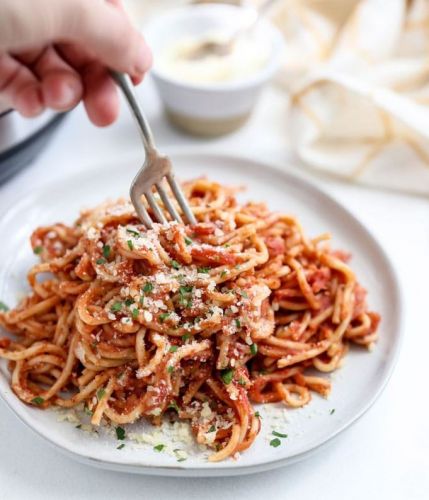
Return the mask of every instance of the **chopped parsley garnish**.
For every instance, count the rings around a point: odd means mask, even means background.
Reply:
[[[181,337],[181,338],[183,342],[185,342],[190,339],[190,334],[186,334]]]
[[[96,260],[96,264],[98,265],[102,265],[106,263],[106,260],[103,258],[99,258]]]
[[[125,434],[125,429],[119,426],[115,428],[116,432],[116,435],[118,440],[124,440],[125,438],[126,432]]]
[[[153,449],[158,452],[164,451],[162,450],[166,447],[165,446],[164,444],[159,444],[155,446],[154,447]]]
[[[143,292],[146,293],[151,293],[153,290],[153,284],[149,282],[147,282],[142,289]]]
[[[239,382],[238,380],[239,385],[244,386],[246,385],[246,382],[244,378],[242,377],[240,377]]]
[[[44,398],[43,398],[39,396],[36,397],[31,400],[32,403],[36,405],[40,405],[44,403]]]
[[[174,269],[179,270],[181,266],[180,265],[176,260],[171,260],[171,265]]]
[[[250,346],[250,351],[252,355],[256,355],[258,351],[258,347],[257,344],[253,343]]]
[[[168,409],[172,409],[178,412],[179,412],[179,408],[175,400],[173,400],[173,402],[172,400],[168,406]]]
[[[97,390],[96,395],[99,402],[105,395],[105,389],[103,388],[101,388]]]
[[[221,377],[224,383],[226,384],[230,384],[232,381],[234,373],[234,370],[232,369],[223,369],[221,373]]]
[[[178,346],[173,345],[173,346],[170,347],[169,352],[173,353],[177,351],[178,350]]]
[[[240,319],[236,318],[235,320],[235,324],[238,329],[239,327],[240,329],[241,325]]]
[[[206,274],[210,272],[211,268],[209,267],[201,267],[197,268],[198,273],[201,273]]]
[[[243,290],[239,292],[242,297],[245,298],[249,298],[247,292]]]
[[[133,242],[131,240],[127,240],[127,244],[130,250],[133,251],[134,247]]]
[[[132,317],[133,319],[137,319],[139,314],[139,310],[136,308],[135,307],[132,311]]]
[[[261,418],[262,418],[259,411],[256,411],[255,414],[256,417]]]
[[[281,445],[281,443],[280,439],[276,438],[270,441],[270,446],[275,447],[275,448]]]
[[[230,247],[232,245],[229,243],[225,243],[223,246],[226,248]]]
[[[38,255],[42,253],[43,249],[43,247],[41,246],[35,246],[33,250],[34,254]]]
[[[336,409],[331,409],[330,411],[330,415],[334,414],[335,410]]]
[[[275,431],[272,431],[272,435],[280,438],[287,438],[288,436],[289,435],[285,434]]]
[[[220,276],[222,278],[226,276],[227,275],[227,271],[224,270],[224,272],[223,270]]]
[[[126,231],[130,234],[136,237],[139,237],[140,235],[140,233],[138,232],[127,228]]]
[[[185,307],[191,307],[192,303],[192,299],[190,295],[193,291],[193,287],[191,286],[180,286],[179,289],[179,296],[180,294],[179,301],[180,305],[184,306]]]
[[[5,312],[9,310],[9,308],[6,304],[1,301],[0,302],[0,311],[5,311]]]
[[[131,306],[134,302],[133,299],[129,299],[131,298],[127,299],[124,302],[127,307]]]
[[[125,443],[120,444],[119,447],[118,445],[116,449],[119,450],[123,449],[125,447]]]
[[[215,432],[216,429],[214,425],[212,425],[208,431],[208,433]]]
[[[106,259],[110,256],[111,248],[109,245],[104,245],[102,250],[103,254],[103,255]]]
[[[122,308],[122,303],[118,301],[111,306],[111,311],[113,312],[117,312],[121,310]]]
[[[192,244],[192,242],[193,242],[190,238],[186,237],[184,239],[185,242],[187,246],[188,245]]]
[[[91,416],[93,415],[93,411],[89,409],[89,408],[86,404],[84,407],[84,411],[86,415]]]
[[[170,374],[173,373],[174,369],[174,367],[170,365],[167,367],[168,374],[169,372]]]
[[[159,318],[160,322],[163,323],[170,315],[169,311],[161,314],[160,313]]]

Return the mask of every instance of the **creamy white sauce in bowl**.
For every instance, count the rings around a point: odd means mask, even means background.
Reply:
[[[224,55],[217,54],[213,52],[201,57],[195,57],[195,52],[203,44],[209,42],[226,43],[231,39],[228,34],[212,32],[200,37],[185,36],[173,41],[161,50],[156,61],[156,67],[166,75],[187,82],[206,84],[206,83],[227,82],[236,81],[255,74],[268,63],[271,53],[271,44],[266,41],[258,39],[250,33],[237,37],[228,53]]]
[[[153,52],[154,62],[151,74],[168,116],[175,125],[195,135],[219,135],[230,132],[245,123],[255,105],[262,90],[275,74],[283,60],[284,48],[283,37],[277,29],[265,19],[258,22],[250,35],[237,37],[230,53],[224,56],[210,55],[199,58],[187,57],[204,41],[218,39],[227,39],[246,23],[246,17],[256,15],[252,9],[223,4],[204,4],[175,9],[153,19],[144,27],[143,32]]]

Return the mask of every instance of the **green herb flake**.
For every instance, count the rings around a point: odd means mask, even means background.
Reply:
[[[176,260],[171,260],[170,265],[171,263],[171,265],[174,269],[179,270],[181,266],[180,265]]]
[[[79,424],[74,427],[77,429],[81,429],[82,425],[83,424]]]
[[[188,308],[192,306],[192,299],[190,295],[193,291],[193,287],[191,286],[180,286],[179,289],[179,296],[180,294],[179,301],[180,305],[181,305]]]
[[[186,244],[187,246],[188,244],[188,246],[192,244],[193,240],[187,237],[185,237],[184,240]]]
[[[147,282],[142,289],[143,293],[151,293],[153,290],[153,284],[149,282]]]
[[[160,452],[164,450],[165,446],[164,444],[159,444],[155,446],[154,447],[153,449],[158,452]]]
[[[131,252],[132,250],[133,252],[134,247],[133,242],[131,240],[127,240],[127,244]]]
[[[242,377],[240,377],[238,383],[240,384],[238,385],[245,386],[246,384],[246,382],[244,378]]]
[[[169,374],[173,373],[174,369],[175,368],[171,365],[170,364],[167,368],[167,370]]]
[[[98,401],[101,401],[105,395],[105,389],[103,388],[101,388],[97,390],[96,394]]]
[[[125,443],[120,444],[119,447],[118,445],[116,449],[119,450],[123,449],[125,447]]]
[[[289,435],[285,434],[275,431],[272,431],[272,435],[280,438],[287,438],[288,436]]]
[[[104,245],[102,250],[104,258],[106,259],[110,256],[111,248],[109,245]]]
[[[176,411],[177,412],[179,412],[179,408],[175,400],[173,400],[173,402],[172,400],[168,406],[168,409],[172,409]]]
[[[126,299],[124,302],[124,303],[127,307],[131,306],[134,302],[134,300],[129,298],[130,299]]]
[[[84,407],[84,411],[86,415],[91,416],[93,415],[93,411],[89,409],[89,408],[86,404]]]
[[[239,292],[242,297],[247,299],[248,297],[249,299],[247,292],[243,290]]]
[[[257,411],[256,410],[255,415],[257,418],[262,418],[262,416],[261,416],[259,411]]]
[[[96,260],[96,264],[99,265],[104,265],[106,262],[107,261],[103,258],[99,258]]]
[[[115,428],[116,432],[116,435],[118,440],[124,440],[125,438],[126,432],[125,434],[125,429],[119,426]]]
[[[232,369],[223,369],[221,373],[221,377],[224,383],[228,385],[229,384],[231,383],[234,375],[234,370]]]
[[[122,303],[118,301],[111,306],[111,311],[113,312],[117,312],[121,310],[122,308]]]
[[[275,447],[275,448],[281,445],[281,443],[280,439],[276,438],[270,441],[270,446]]]
[[[36,246],[35,248],[34,246],[33,253],[37,255],[38,255],[42,253],[43,249],[43,247],[41,246]]]
[[[38,405],[42,405],[44,402],[44,398],[43,398],[39,396],[36,397],[31,400],[31,401],[33,404]]]
[[[207,274],[210,272],[211,268],[209,267],[200,267],[198,268],[197,269],[198,273]]]
[[[9,309],[9,308],[4,302],[0,301],[0,311],[5,311],[6,313]]]
[[[235,324],[237,328],[241,328],[241,324],[240,319],[236,318],[235,320]]]
[[[173,353],[177,351],[178,350],[178,346],[172,345],[169,350],[169,352]]]
[[[159,318],[160,322],[163,323],[170,315],[169,311],[164,313],[160,314],[158,318]]]
[[[190,334],[186,334],[181,337],[181,338],[183,342],[185,342],[190,339]]]
[[[132,317],[133,319],[137,319],[139,315],[139,309],[135,308],[132,311]]]
[[[222,278],[223,278],[227,275],[227,271],[224,270],[224,272],[223,270],[220,276]]]
[[[215,431],[216,429],[214,425],[212,425],[208,431],[208,433],[216,432]]]
[[[127,232],[135,237],[139,237],[140,235],[140,233],[138,232],[127,228],[126,230]]]
[[[336,409],[331,409],[330,411],[330,415],[334,414],[335,410]]]
[[[257,344],[253,343],[250,346],[250,351],[252,355],[256,355],[258,351],[258,347]]]

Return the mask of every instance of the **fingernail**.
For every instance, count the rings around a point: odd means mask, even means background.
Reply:
[[[135,76],[141,76],[150,69],[152,62],[152,54],[150,49],[143,40],[140,46],[135,67]]]
[[[76,97],[78,90],[71,82],[67,82],[62,86],[60,94],[57,96],[56,105],[60,107],[68,107],[75,104]]]

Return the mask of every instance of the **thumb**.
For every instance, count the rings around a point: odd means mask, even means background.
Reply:
[[[152,59],[150,50],[139,31],[133,26],[126,13],[117,2],[107,2],[103,0],[65,0],[69,5],[70,15],[68,19],[62,19],[62,41],[72,42],[81,46],[92,53],[98,61],[113,69],[124,72],[136,77],[143,75],[151,67]],[[61,4],[57,0],[53,0],[57,4]]]

